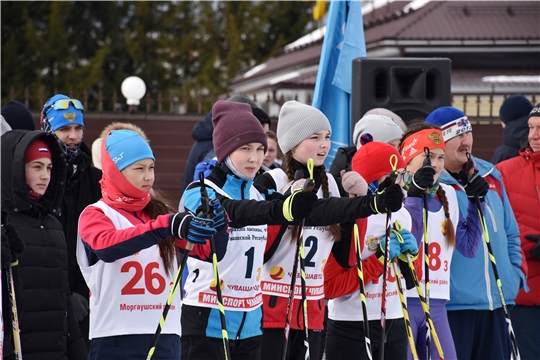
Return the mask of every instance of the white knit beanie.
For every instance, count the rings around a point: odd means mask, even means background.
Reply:
[[[277,132],[278,143],[283,153],[285,154],[311,135],[322,130],[327,130],[331,132],[331,126],[326,116],[317,108],[293,100],[285,103],[281,108],[278,119]]]
[[[372,115],[366,115],[357,122],[354,128],[353,135],[354,144],[358,150],[361,146],[360,141],[361,134],[369,133],[374,141],[386,143],[393,140],[401,138],[403,131],[392,119],[386,116],[371,114]]]

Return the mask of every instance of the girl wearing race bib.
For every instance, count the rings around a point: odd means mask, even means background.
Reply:
[[[329,319],[327,323],[326,356],[328,360],[349,359],[353,360],[368,359],[365,342],[363,313],[360,309],[361,303],[354,244],[351,240],[351,258],[344,264],[337,261],[331,253],[325,268],[325,294],[328,299]],[[370,339],[373,358],[378,360],[381,350],[381,309],[383,278],[383,258],[385,249],[386,215],[375,214],[367,218],[367,228],[359,234]],[[352,170],[364,178],[371,192],[375,192],[391,171],[394,163],[399,174],[405,169],[405,163],[395,147],[383,142],[368,142],[357,151],[351,162]],[[400,360],[407,359],[407,334],[394,271],[391,266],[387,272],[385,337],[384,350],[385,358]],[[405,241],[402,245],[392,233],[391,238],[389,260],[408,250],[413,255],[418,252],[416,240],[410,233],[412,224],[410,214],[403,206],[401,209],[393,213],[391,218],[392,224],[400,223],[404,230],[400,232]],[[406,288],[402,280],[402,289]]]
[[[162,314],[177,269],[176,248],[185,249],[188,241],[195,245],[190,255],[206,261],[210,252],[205,240],[219,232],[226,232],[224,211],[218,204],[215,208],[212,219],[198,217],[189,212],[174,214],[172,209],[158,196],[150,193],[154,182],[154,156],[148,144],[138,133],[127,130],[115,130],[109,132],[103,140],[102,151],[103,176],[101,181],[102,199],[86,208],[80,215],[77,248],[77,260],[90,291],[90,334],[91,344],[88,359],[127,359],[144,358],[148,352],[151,341]],[[180,357],[180,299],[177,295],[171,306],[152,359],[171,359]],[[222,244],[218,256],[223,256],[226,244]]]
[[[306,294],[310,359],[318,359],[322,358],[324,347],[324,315],[325,311],[324,268],[331,251],[339,258],[348,258],[350,237],[345,237],[346,241],[340,242],[342,226],[347,222],[376,213],[378,209],[390,208],[395,211],[401,207],[402,193],[398,185],[388,187],[382,195],[361,197],[354,199],[340,198],[340,193],[334,177],[327,173],[323,164],[330,148],[331,125],[325,115],[316,108],[294,101],[288,101],[282,107],[279,116],[277,131],[278,142],[285,156],[282,169],[273,169],[256,178],[256,184],[266,188],[281,191],[289,186],[297,171],[301,170],[304,179],[310,177],[307,165],[309,159],[313,159],[314,165],[313,173],[314,186],[313,191],[320,198],[311,218],[306,219],[303,234],[305,250]],[[281,359],[285,344],[284,329],[286,325],[286,315],[297,240],[298,228],[289,226],[269,228],[269,240],[266,247],[265,262],[262,272],[263,309],[264,309],[263,359]],[[291,329],[288,340],[287,355],[289,359],[304,359],[306,349],[304,345],[305,329],[302,313],[300,270],[298,270],[292,305]],[[364,200],[364,212],[359,213],[349,206],[349,201],[355,201]]]
[[[190,258],[188,262],[189,275],[186,280],[181,319],[182,323],[182,360],[209,359],[221,359],[225,357],[222,327],[217,302],[216,286],[220,286],[229,342],[230,357],[236,360],[258,360],[261,355],[262,296],[260,286],[263,256],[266,243],[268,223],[287,224],[296,218],[309,216],[317,199],[313,193],[298,194],[285,200],[281,194],[269,192],[259,192],[253,185],[253,180],[262,164],[267,146],[267,137],[260,123],[254,115],[250,105],[222,100],[215,103],[212,109],[214,130],[213,143],[218,162],[203,184],[210,197],[217,196],[227,209],[230,221],[228,233],[219,233],[214,237],[218,242],[228,240],[226,256],[218,263],[220,284],[214,280],[212,265]],[[201,205],[201,182],[194,182],[188,186],[180,202],[187,209],[194,211]]]
[[[460,212],[455,191],[451,186],[439,183],[438,178],[444,168],[445,146],[441,130],[436,126],[423,122],[412,122],[402,137],[399,148],[406,164],[406,169],[411,176],[403,187],[408,191],[405,206],[413,219],[412,232],[417,238],[420,251],[415,263],[417,274],[423,289],[425,284],[424,259],[424,251],[423,194],[428,190],[428,220],[427,229],[428,237],[430,298],[429,302],[430,312],[445,358],[450,359],[457,358],[450,330],[445,306],[450,297],[450,270],[452,255],[454,248],[466,257],[472,258],[476,256],[482,233],[476,205],[470,201],[466,220]],[[407,291],[407,302],[417,353],[420,358],[426,358],[426,320],[415,288]],[[440,358],[431,336],[430,354],[433,359]],[[409,359],[413,358],[409,349]],[[428,155],[431,162],[426,161]]]

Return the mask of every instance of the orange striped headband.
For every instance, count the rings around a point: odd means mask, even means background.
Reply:
[[[413,134],[403,141],[401,148],[401,154],[406,164],[407,164],[416,156],[423,153],[425,147],[431,150],[437,148],[443,149],[445,152],[445,144],[443,139],[442,132],[438,129],[425,129]]]

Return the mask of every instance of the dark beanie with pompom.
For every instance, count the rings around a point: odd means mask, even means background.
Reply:
[[[223,100],[219,100],[214,105],[212,109],[212,122],[214,127],[213,138],[214,151],[220,164],[224,159],[241,146],[251,143],[256,142],[263,144],[265,153],[267,149],[267,137],[260,122],[253,114],[252,107],[244,103],[239,103]]]

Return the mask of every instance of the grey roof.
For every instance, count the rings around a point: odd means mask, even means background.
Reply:
[[[363,21],[368,57],[382,57],[379,51],[390,48],[398,49],[400,56],[428,57],[439,56],[452,58],[453,62],[452,87],[462,89],[470,86],[470,91],[489,88],[480,78],[491,75],[540,75],[540,1],[427,1],[417,0],[415,1],[390,1],[364,15]],[[267,88],[311,88],[315,85],[318,64],[322,46],[322,38],[307,44],[288,50],[260,65],[258,71],[252,71],[235,77],[231,82],[232,87],[250,84],[248,88],[254,91]],[[507,66],[509,57],[514,57],[514,61],[519,55],[529,59],[526,67]],[[476,57],[476,70],[467,63],[467,57]],[[483,69],[477,62],[489,64],[490,70]],[[495,54],[488,57],[480,52]],[[412,6],[420,2],[420,6]]]

